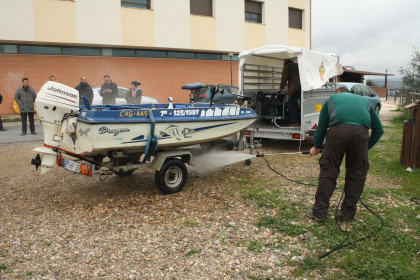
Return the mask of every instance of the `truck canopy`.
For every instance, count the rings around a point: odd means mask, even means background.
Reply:
[[[239,54],[239,82],[240,92],[243,94],[246,89],[244,89],[243,72],[243,68],[245,64],[275,67],[283,67],[284,61],[290,59],[298,63],[301,85],[303,91],[313,90],[322,87],[331,78],[343,73],[342,66],[338,62],[337,56],[330,54],[326,54],[297,47],[270,45],[246,51]]]

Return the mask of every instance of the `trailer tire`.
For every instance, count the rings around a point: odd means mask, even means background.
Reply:
[[[172,158],[167,160],[163,165],[160,171],[155,171],[155,182],[158,189],[164,194],[173,194],[181,191],[185,185],[187,180],[188,174],[187,169],[185,165],[181,160]]]

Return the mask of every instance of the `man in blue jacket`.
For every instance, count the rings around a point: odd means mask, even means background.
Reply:
[[[320,160],[320,171],[317,190],[315,197],[315,203],[312,209],[307,211],[307,216],[317,221],[322,222],[327,219],[329,206],[329,201],[336,187],[336,181],[339,175],[341,164],[345,154],[346,158],[346,170],[344,190],[345,196],[342,204],[340,217],[341,221],[348,222],[352,221],[355,217],[357,209],[356,205],[363,191],[367,173],[369,168],[368,155],[368,150],[374,146],[380,138],[384,132],[380,119],[370,104],[367,98],[349,93],[346,87],[342,87],[336,90],[337,94],[330,96],[323,105],[320,115],[319,123],[315,135],[314,146],[310,151],[310,155],[318,155],[322,147],[323,149],[322,156]],[[372,130],[371,135],[369,135],[368,129]]]

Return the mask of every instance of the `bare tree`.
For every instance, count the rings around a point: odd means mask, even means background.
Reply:
[[[406,68],[400,67],[399,71],[402,76],[402,80],[404,84],[412,89],[412,91],[419,92],[420,92],[420,55],[419,48],[413,47],[413,54],[411,60],[406,64]]]

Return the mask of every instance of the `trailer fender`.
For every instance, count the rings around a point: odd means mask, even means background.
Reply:
[[[180,158],[183,162],[188,164],[192,164],[192,153],[189,151],[167,151],[163,152],[158,152],[155,156],[153,160],[150,165],[150,168],[155,170],[160,171],[163,165],[168,158]]]

